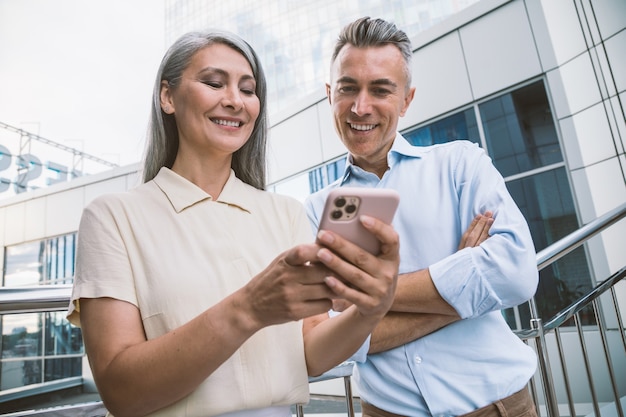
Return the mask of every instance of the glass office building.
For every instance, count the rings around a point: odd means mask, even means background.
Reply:
[[[625,119],[626,69],[623,53],[626,48],[626,3],[620,0],[347,1],[260,1],[212,2],[196,0],[166,0],[166,32],[168,45],[185,31],[217,26],[243,35],[259,53],[268,75],[271,127],[269,165],[269,190],[302,199],[337,178],[344,171],[346,151],[334,132],[324,89],[332,46],[340,26],[362,15],[387,18],[406,30],[414,43],[413,80],[417,95],[398,128],[416,147],[457,140],[469,140],[484,148],[504,177],[509,190],[528,221],[538,251],[626,201],[626,126]],[[72,281],[75,234],[82,209],[94,197],[105,192],[123,191],[137,184],[138,166],[127,166],[77,182],[56,185],[34,196],[20,195],[0,202],[3,286],[31,284],[43,285]],[[58,314],[34,313],[26,317],[2,316],[2,353],[0,357],[0,386],[3,391],[82,374],[78,361],[84,358],[79,331],[69,326]],[[611,230],[541,271],[537,302],[541,317],[548,318],[626,263],[626,224]],[[524,305],[504,313],[512,329],[529,328],[529,309]]]
[[[171,44],[179,36],[188,31],[215,27],[232,31],[246,39],[256,50],[264,66],[268,83],[269,108],[271,112],[277,112],[287,108],[294,103],[319,90],[326,80],[332,46],[340,28],[351,20],[363,16],[381,17],[393,21],[412,37],[461,11],[479,0],[391,0],[387,1],[327,0],[304,1],[288,0],[279,0],[263,2],[254,0],[231,1],[166,0],[166,44]]]

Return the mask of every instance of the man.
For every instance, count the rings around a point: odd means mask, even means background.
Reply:
[[[338,181],[307,199],[307,210],[314,227],[318,226],[324,202],[330,188],[342,186],[392,188],[400,191],[401,199],[393,224],[400,237],[400,276],[392,310],[372,334],[367,359],[356,364],[355,379],[361,395],[364,417],[405,416],[532,416],[537,414],[526,386],[536,369],[536,354],[512,332],[500,311],[527,301],[535,292],[538,280],[534,248],[526,221],[506,189],[504,181],[482,149],[466,140],[427,147],[412,147],[397,131],[398,119],[404,115],[414,97],[415,88],[411,86],[411,44],[406,34],[391,23],[379,19],[361,18],[345,27],[339,36],[331,62],[330,84],[325,85],[336,129],[349,154],[344,175]],[[494,212],[489,238],[476,245],[462,245],[463,231],[472,229],[472,219],[489,211]]]

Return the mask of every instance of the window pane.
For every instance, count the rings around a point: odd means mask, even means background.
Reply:
[[[560,162],[563,160],[550,108],[542,81],[538,82],[484,103],[479,106],[487,147],[496,167],[505,177]]]
[[[2,358],[28,357],[37,356],[41,356],[42,352],[42,339],[41,341],[43,313],[30,313],[26,314],[9,314],[1,316],[2,328]]]
[[[457,113],[423,127],[403,133],[403,135],[413,146],[426,146],[458,140],[469,140],[480,145],[480,137],[474,111],[473,109],[469,109],[462,112]]]
[[[509,190],[528,222],[537,252],[576,230],[578,225],[565,168],[561,167],[556,169],[506,183]],[[591,278],[584,249],[579,248],[554,263],[540,272],[540,281],[536,296],[540,317],[547,320],[591,289]],[[528,307],[520,308],[522,325],[528,329],[530,319]],[[508,312],[504,315],[510,320],[513,316]]]
[[[4,286],[10,287],[19,286],[38,285],[42,278],[45,245],[44,242],[31,242],[29,243],[6,247],[5,252],[5,266]]]
[[[338,179],[343,173],[345,169],[346,161],[345,157],[315,169],[309,172],[309,190],[311,194],[323,188]]]
[[[45,360],[44,382],[52,381],[70,377],[81,376],[82,374],[82,357],[72,357],[70,358],[50,358]]]
[[[54,312],[46,314],[47,318],[45,332],[45,355],[52,355],[78,354],[82,353],[82,336],[79,328],[71,325],[65,318],[66,312]]]
[[[76,234],[71,234],[47,240],[47,260],[46,277],[51,284],[64,284],[71,283],[74,271],[75,238]]]
[[[2,361],[2,365],[0,379],[0,390],[4,390],[21,387],[27,385],[41,383],[42,381],[41,359],[37,359],[35,360]]]

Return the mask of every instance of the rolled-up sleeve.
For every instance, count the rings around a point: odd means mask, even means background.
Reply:
[[[490,237],[479,246],[461,250],[431,265],[429,271],[436,287],[441,295],[458,313],[463,318],[473,318],[493,311],[515,306],[531,298],[535,292],[538,284],[535,250],[527,222],[509,193],[502,177],[482,150],[476,148],[471,157],[461,159],[455,173],[459,202],[459,210],[463,231],[468,227],[475,213],[483,213],[488,210],[493,212],[494,222],[490,229]]]

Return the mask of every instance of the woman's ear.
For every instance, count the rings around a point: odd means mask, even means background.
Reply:
[[[160,98],[160,102],[162,110],[167,114],[172,114],[176,111],[173,103],[171,92],[172,94],[171,88],[168,81],[164,80],[161,83]]]

